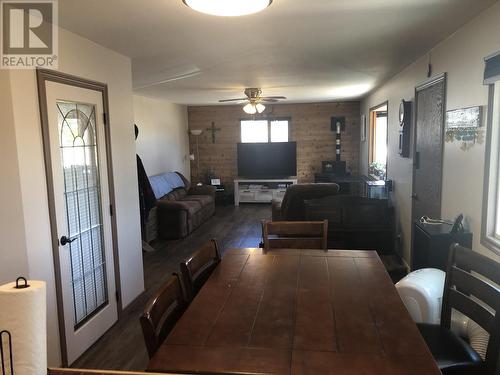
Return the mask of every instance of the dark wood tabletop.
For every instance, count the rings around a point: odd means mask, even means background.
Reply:
[[[260,249],[234,249],[228,251],[220,264],[149,363],[148,371],[166,372],[247,374],[376,374],[393,375],[400,374],[431,375],[440,373],[416,326],[403,305],[392,282],[376,252],[367,251],[335,250],[325,252],[320,250],[292,250],[278,249],[265,253]]]

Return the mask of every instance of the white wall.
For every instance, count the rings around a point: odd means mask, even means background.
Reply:
[[[21,276],[28,276],[28,263],[24,227],[24,221],[19,172],[19,166],[17,160],[17,151],[12,109],[12,101],[10,89],[10,77],[8,71],[0,69],[0,122],[1,126],[0,145],[0,168],[1,172],[0,193],[0,205],[2,214],[0,216],[0,284],[10,282]]]
[[[488,87],[483,85],[484,57],[500,50],[500,21],[500,3],[498,3],[467,24],[447,39],[432,49],[432,64],[435,75],[446,71],[448,75],[447,88],[447,110],[475,106],[486,106],[488,102]],[[398,115],[399,105],[402,99],[414,101],[414,87],[426,80],[428,56],[423,56],[368,96],[362,103],[362,112],[368,116],[369,108],[384,101],[389,100],[389,140],[388,177],[396,182],[393,197],[397,210],[397,217],[403,241],[403,257],[408,262],[410,258],[412,173],[412,160],[398,157]],[[490,256],[495,255],[480,244],[480,235],[485,149],[485,144],[477,144],[468,151],[461,151],[459,143],[445,143],[444,149],[442,213],[443,218],[454,218],[462,212],[474,237],[473,249]],[[367,141],[362,146],[360,171],[367,173]]]
[[[139,129],[139,134],[136,147],[137,153],[142,159],[146,172],[149,176],[169,171],[179,171],[189,178],[190,174],[188,129],[187,110],[186,106],[174,104],[164,100],[154,99],[142,96],[134,95],[133,101],[134,119]]]
[[[112,157],[115,183],[116,213],[118,231],[117,240],[119,251],[122,302],[125,307],[144,290],[144,286],[141,247],[133,122],[131,70],[130,59],[60,28],[59,37],[59,71],[108,84],[109,95]],[[23,209],[26,249],[29,271],[29,278],[45,280],[47,284],[48,332],[49,366],[60,365],[60,357],[54,275],[42,141],[35,70],[13,70],[9,72],[17,153],[17,160],[13,159],[9,162],[19,164],[19,174],[21,199],[16,200],[22,204]],[[15,188],[15,181],[7,181],[8,184]],[[9,252],[14,253],[17,249],[12,245]],[[25,272],[19,267],[13,273]],[[2,138],[6,131],[2,124]]]

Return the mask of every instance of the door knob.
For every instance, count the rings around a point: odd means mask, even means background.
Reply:
[[[418,195],[415,193],[411,195],[411,198],[415,200],[418,200]]]
[[[60,239],[60,243],[63,247],[64,246],[69,243],[72,243],[76,238],[77,237],[70,239],[72,238],[65,237],[67,236],[62,236]]]

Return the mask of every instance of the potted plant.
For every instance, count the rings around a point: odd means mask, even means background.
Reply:
[[[381,163],[373,162],[369,165],[369,172],[370,176],[378,180],[385,180],[386,176],[386,165]]]

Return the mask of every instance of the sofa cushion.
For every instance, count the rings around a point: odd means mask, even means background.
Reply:
[[[193,186],[189,189],[187,189],[189,195],[207,195],[211,196],[215,198],[216,187],[209,185],[196,185],[194,186]]]
[[[309,184],[297,184],[289,186],[287,189],[281,205],[281,214],[282,220],[303,220],[304,214],[304,202],[305,200],[322,198],[328,196],[332,196],[337,194],[339,190],[339,185],[332,183],[314,183]]]
[[[195,201],[200,203],[202,207],[210,204],[214,202],[214,200],[212,196],[208,195],[187,195],[181,200],[184,201]]]
[[[168,194],[168,200],[175,201],[181,200],[185,197],[187,193],[185,189],[183,188],[179,188],[172,191],[172,192]]]
[[[184,188],[188,191],[190,190],[191,186],[191,182],[181,173],[177,171],[175,173],[180,177],[184,184]]]
[[[188,212],[188,216],[192,216],[196,214],[201,208],[202,207],[200,203],[196,201],[179,200],[175,202],[178,207],[187,211]]]

